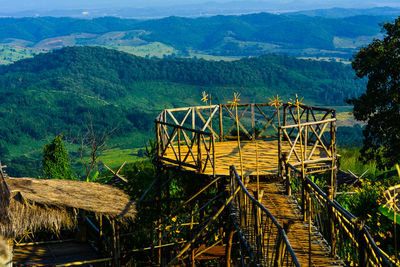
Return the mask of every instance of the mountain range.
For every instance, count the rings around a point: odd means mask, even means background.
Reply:
[[[152,137],[153,121],[157,113],[164,108],[196,105],[200,104],[201,92],[206,90],[216,98],[216,102],[225,103],[230,100],[234,92],[241,92],[243,102],[262,102],[277,94],[287,100],[297,94],[305,97],[306,103],[324,105],[343,105],[345,98],[357,96],[363,92],[365,85],[363,81],[354,79],[354,74],[350,67],[339,63],[322,62],[296,59],[288,56],[268,55],[229,62],[171,58],[161,59],[148,59],[109,49],[98,47],[79,46],[60,49],[18,61],[13,64],[0,66],[0,154],[0,158],[19,164],[28,158],[35,157],[30,151],[39,150],[48,139],[62,132],[68,138],[72,140],[86,131],[89,119],[99,132],[115,126],[119,129],[114,138],[125,138],[125,143],[118,146],[138,147],[143,146],[145,140]]]

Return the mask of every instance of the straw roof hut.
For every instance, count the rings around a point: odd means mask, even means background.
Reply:
[[[6,178],[3,172],[0,172],[0,234],[7,238],[12,238],[22,234],[28,229],[33,231],[41,229],[46,229],[57,232],[63,227],[71,228],[76,226],[76,215],[79,209],[95,213],[97,217],[101,215],[110,219],[114,219],[121,222],[126,222],[133,219],[136,213],[134,201],[130,200],[129,196],[122,191],[112,186],[78,181],[49,179],[51,180],[28,178]]]

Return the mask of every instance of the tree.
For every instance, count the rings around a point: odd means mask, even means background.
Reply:
[[[81,139],[81,143],[80,154],[81,162],[84,164],[86,173],[86,182],[94,182],[98,175],[98,171],[91,178],[91,174],[95,167],[98,159],[106,148],[106,144],[109,138],[114,134],[117,129],[116,127],[109,131],[105,130],[101,132],[96,131],[93,124],[91,113],[89,112],[88,114],[87,131]]]
[[[43,153],[43,158],[42,160],[44,177],[48,178],[61,179],[74,179],[74,176],[71,170],[69,157],[62,140],[63,135],[62,133],[55,137],[55,138],[51,143],[44,146]]]
[[[379,169],[390,168],[400,160],[400,16],[394,23],[383,24],[383,31],[386,32],[382,40],[374,39],[372,43],[367,46],[360,49],[353,59],[352,66],[359,78],[368,78],[366,92],[358,98],[353,98],[347,102],[354,104],[354,115],[357,120],[367,121],[366,127],[363,131],[364,138],[361,152],[363,161],[376,160]]]

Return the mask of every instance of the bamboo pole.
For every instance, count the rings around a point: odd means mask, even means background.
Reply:
[[[233,237],[236,231],[232,230],[229,233],[228,240],[226,248],[226,267],[230,267],[231,265],[231,255],[232,247]]]
[[[197,157],[198,165],[197,163],[198,167],[198,172],[201,173],[202,171],[202,158],[201,141],[201,134],[198,134],[197,138],[198,152]]]
[[[234,193],[230,196],[222,206],[207,223],[194,237],[191,241],[188,242],[188,243],[175,257],[167,266],[170,266],[187,251],[199,236],[207,229],[210,224],[216,220],[223,211],[230,203],[234,197],[239,192],[241,188],[239,186]]]
[[[312,210],[312,202],[311,197],[308,197],[308,223],[309,241],[309,266],[312,266],[312,245],[311,247],[312,241],[312,233],[311,228]]]
[[[196,128],[196,120],[195,107],[193,107],[192,110],[192,129],[195,130]],[[195,132],[192,132],[192,137],[194,140],[195,136]]]
[[[219,119],[220,135],[220,142],[223,142],[224,137],[223,130],[223,118],[222,114],[223,116],[222,112],[223,112],[222,108],[222,104],[219,104]]]

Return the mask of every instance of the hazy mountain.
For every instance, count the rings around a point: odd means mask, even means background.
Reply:
[[[386,16],[390,17],[394,16],[396,17],[400,15],[400,8],[388,7],[374,7],[376,8],[362,9],[357,9],[353,8],[349,9],[343,8],[319,9],[315,10],[307,10],[289,13],[287,14],[298,14],[310,16],[318,16],[330,18],[342,18],[354,16]]]
[[[28,1],[18,0],[19,4],[3,0],[0,16],[24,17],[43,16],[53,16],[60,17],[65,16],[94,18],[92,17],[115,16],[129,18],[139,18],[143,19],[173,16],[195,17],[204,16],[222,15],[245,14],[263,12],[279,13],[300,11],[310,12],[310,15],[316,14],[333,16],[337,11],[324,11],[319,9],[328,9],[337,8],[342,9],[341,16],[367,15],[393,15],[393,11],[388,11],[379,10],[367,11],[357,10],[360,8],[376,8],[384,5],[395,7],[400,7],[399,1],[388,1],[379,5],[372,1],[316,1],[312,0],[292,1],[274,1],[270,0],[260,1],[179,1],[170,1],[166,2],[162,1],[128,1],[122,0],[110,2],[105,0],[101,1],[50,1],[46,0],[34,1]]]

